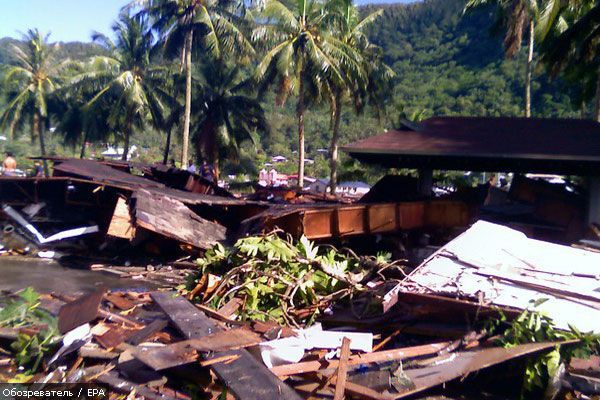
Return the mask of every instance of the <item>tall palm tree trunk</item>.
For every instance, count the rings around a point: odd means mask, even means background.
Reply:
[[[213,171],[214,183],[217,184],[219,179],[220,173],[219,154],[217,142],[215,139],[212,144],[212,149],[213,167]]]
[[[35,112],[33,117],[32,136],[34,138],[36,131],[39,137],[41,157],[45,157],[46,153],[45,145],[45,141],[43,131],[43,125],[41,116],[39,112]],[[46,159],[43,159],[43,164],[45,176],[49,176],[49,172]]]
[[[129,114],[125,125],[125,136],[124,140],[123,153],[121,159],[121,160],[126,161],[129,153],[130,142],[130,138],[132,129],[132,124],[131,117]]]
[[[9,140],[12,142],[14,139],[14,133],[17,121],[16,117],[15,119],[14,117],[9,126]]]
[[[304,176],[304,169],[305,147],[305,136],[304,138],[305,130],[305,98],[303,76],[303,69],[301,68],[298,99],[297,107],[298,129],[298,185],[301,190],[303,188]]]
[[[86,131],[84,135],[84,136],[80,151],[80,159],[83,159],[85,156],[86,145],[88,138],[88,132]]]
[[[336,191],[337,181],[338,148],[339,136],[339,129],[341,114],[341,94],[338,89],[333,96],[333,106],[332,115],[333,119],[332,136],[330,148],[330,193],[335,195]]]
[[[167,134],[165,146],[163,156],[163,165],[166,165],[168,161],[169,151],[170,153],[171,139],[171,135],[172,129],[168,129]]]
[[[528,54],[526,71],[525,86],[525,117],[530,118],[531,116],[531,88],[533,68],[534,43],[535,37],[535,27],[533,19],[529,22],[529,37]]]
[[[193,31],[190,31],[186,38],[184,47],[185,57],[186,83],[185,94],[185,104],[183,128],[181,165],[184,169],[188,162],[190,122],[191,118],[192,74],[192,53]]]

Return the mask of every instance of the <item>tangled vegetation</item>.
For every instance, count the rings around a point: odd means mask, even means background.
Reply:
[[[557,374],[562,364],[566,364],[573,358],[588,358],[593,354],[597,354],[600,350],[600,336],[589,333],[582,333],[573,326],[570,326],[570,331],[559,330],[555,327],[553,319],[536,309],[548,299],[541,299],[531,302],[532,307],[524,311],[509,323],[505,314],[499,311],[500,318],[487,321],[486,329],[492,336],[498,334],[497,343],[506,348],[528,343],[533,343],[557,341],[575,341],[571,344],[558,346],[552,351],[537,358],[531,358],[527,363],[523,382],[522,397],[530,398],[532,394],[547,390],[549,383]]]
[[[9,299],[0,310],[0,327],[19,328],[29,328],[26,333],[22,331],[18,334],[17,339],[12,343],[11,347],[15,354],[15,360],[18,365],[27,369],[32,373],[36,372],[39,368],[44,357],[51,349],[51,347],[59,336],[56,318],[46,310],[40,308],[40,296],[33,288],[29,287],[19,293],[17,299]]]
[[[235,297],[241,298],[243,305],[238,312],[242,319],[264,321],[272,320],[294,326],[312,324],[317,315],[336,301],[367,291],[362,283],[378,272],[378,269],[389,267],[388,259],[384,254],[377,257],[360,258],[349,251],[345,253],[328,246],[320,248],[304,237],[296,242],[290,238],[282,238],[273,233],[265,236],[253,236],[238,240],[231,249],[218,244],[205,253],[205,257],[197,261],[200,267],[198,273],[191,275],[186,288],[190,298],[200,299],[204,303],[216,309]],[[211,274],[217,275],[217,282],[214,286],[209,284]]]

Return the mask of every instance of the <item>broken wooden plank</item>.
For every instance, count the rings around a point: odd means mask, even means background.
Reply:
[[[132,224],[130,211],[125,199],[121,197],[119,197],[115,206],[114,212],[108,228],[107,235],[130,240],[135,236],[135,228]]]
[[[350,339],[344,337],[342,341],[342,347],[341,345],[339,364],[338,363],[335,391],[334,396],[334,400],[342,400],[344,396],[346,382],[347,378],[348,366],[348,361],[350,354]]]
[[[193,212],[190,208],[180,201],[165,195],[153,193],[143,189],[139,189],[132,196],[135,200],[135,214],[134,224],[144,229],[189,245],[206,250],[218,242],[226,239],[226,228],[219,224],[205,219]]]
[[[354,383],[350,382],[346,382],[345,387],[345,392],[349,393],[350,395],[355,396],[359,398],[363,398],[375,400],[390,400],[394,397],[388,394],[379,392],[364,386]]]
[[[237,398],[246,400],[281,399],[300,399],[300,395],[270,372],[264,365],[245,350],[232,350],[225,352],[220,352],[215,355],[219,357],[234,356],[240,356],[235,361],[228,363],[220,363],[212,365],[211,368]],[[218,326],[187,300],[181,297],[175,297],[173,292],[153,292],[151,297],[163,310],[169,317],[172,322],[188,339],[201,338],[219,330]]]
[[[323,389],[329,389],[329,385],[337,383],[335,373],[328,377],[320,374],[315,375],[317,376],[308,376],[308,378],[314,380],[314,382],[304,382],[299,384],[295,384],[294,388],[298,391],[306,395],[307,398],[312,398],[316,394],[321,395],[321,397],[329,398],[331,394]],[[345,393],[353,398],[356,398],[372,400],[391,400],[395,397],[387,393],[382,393],[361,385],[347,381],[345,385]]]
[[[551,349],[558,345],[564,344],[565,342],[546,342],[542,343],[531,343],[508,348],[497,347],[480,349],[475,351],[467,351],[449,354],[446,362],[440,362],[427,367],[409,370],[404,370],[404,372],[410,379],[414,387],[396,395],[395,399],[402,399],[469,374],[507,361],[538,352]]]
[[[116,392],[129,395],[130,393],[134,392],[147,400],[177,400],[177,397],[162,394],[142,385],[138,385],[121,378],[118,373],[114,371],[110,371],[95,378],[94,381],[108,385],[110,388]]]
[[[58,322],[58,328],[60,333],[63,334],[77,327],[94,320],[98,317],[100,303],[105,293],[106,289],[104,288],[100,288],[89,294],[84,295],[63,305],[59,311]]]
[[[192,363],[197,360],[199,352],[217,352],[236,349],[255,345],[263,341],[261,336],[247,329],[235,329],[231,330],[217,332],[199,339],[191,339],[175,343],[167,346],[155,347],[151,348],[145,347],[140,347],[132,351],[133,355],[145,364],[157,371],[183,365]]]
[[[378,370],[374,370],[356,374],[348,376],[348,382],[363,386],[376,391],[381,392],[390,389],[391,385],[391,374],[389,369],[382,369]]]
[[[142,329],[134,333],[126,339],[126,343],[130,344],[135,346],[140,344],[155,333],[160,331],[164,329],[168,325],[168,321],[163,319],[158,319],[153,321]]]
[[[229,318],[233,315],[240,309],[243,304],[243,300],[237,297],[234,297],[228,301],[225,305],[218,309],[218,313],[223,316],[227,318]]]
[[[117,308],[121,310],[129,310],[136,306],[136,303],[128,299],[121,293],[108,293],[105,295],[105,299],[112,304]]]
[[[431,344],[402,348],[370,353],[355,355],[349,358],[348,365],[350,366],[380,362],[398,361],[411,358],[436,354],[453,344],[450,342],[440,342]],[[274,374],[281,377],[336,368],[339,364],[339,360],[316,360],[314,361],[308,361],[292,364],[287,364],[273,367],[271,370]]]
[[[95,336],[95,340],[102,346],[107,349],[115,348],[136,333],[137,331],[125,328],[121,326],[113,326],[106,332],[99,336]]]
[[[223,362],[228,363],[237,360],[241,356],[237,355],[232,355],[234,356],[223,356],[215,357],[201,361],[200,366],[204,367]]]
[[[79,355],[84,358],[100,359],[109,360],[117,358],[119,356],[119,352],[110,351],[100,348],[88,347],[84,346],[79,349]]]

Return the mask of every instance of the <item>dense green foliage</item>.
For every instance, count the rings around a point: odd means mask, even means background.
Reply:
[[[34,334],[19,333],[16,341],[11,344],[11,348],[15,353],[15,359],[18,365],[23,367],[28,368],[28,372],[36,372],[41,365],[43,357],[48,354],[59,337],[56,317],[52,316],[49,312],[40,308],[40,296],[33,288],[29,287],[19,292],[17,298],[7,300],[0,308],[0,327],[22,328],[23,327],[38,327],[39,331]]]
[[[303,236],[297,242],[290,237],[284,239],[274,233],[264,236],[252,236],[238,240],[231,248],[218,244],[206,252],[203,258],[198,260],[199,268],[198,272],[189,276],[185,294],[193,293],[196,287],[202,287],[206,282],[208,273],[222,277],[216,287],[209,294],[205,291],[197,299],[217,309],[234,297],[242,298],[245,304],[238,312],[243,319],[263,321],[276,321],[294,326],[314,324],[315,317],[334,300],[339,300],[358,293],[362,290],[361,281],[370,275],[357,256],[338,251],[333,247],[320,248]],[[368,260],[383,268],[389,260],[384,254]]]
[[[364,107],[357,116],[354,107],[348,106],[342,108],[339,128],[341,145],[395,126],[399,115],[426,117],[436,115],[464,115],[513,116],[522,115],[526,55],[524,48],[511,60],[505,60],[501,34],[493,36],[490,31],[496,11],[490,7],[463,15],[464,0],[428,0],[413,4],[371,5],[360,8],[363,16],[382,8],[384,13],[367,30],[369,40],[381,48],[383,60],[395,71],[395,77],[389,85],[392,94],[376,107]],[[298,145],[298,127],[295,102],[276,105],[276,93],[269,91],[259,97],[270,126],[268,133],[261,135],[258,150],[249,141],[240,145],[235,162],[222,162],[222,168],[225,173],[255,173],[274,155],[285,155],[290,162],[276,165],[281,172],[294,173],[296,168]],[[582,95],[579,79],[570,79],[566,85],[560,78],[551,81],[540,64],[534,73],[532,100],[532,116],[537,117],[570,117],[591,116],[591,109],[582,111],[577,104]],[[331,107],[326,99],[320,103],[308,104],[305,117],[306,157],[314,160],[315,164],[307,164],[307,175],[326,177],[330,171],[327,161],[331,135]],[[140,148],[141,161],[160,161],[167,131],[147,127],[133,131],[132,143]],[[105,54],[110,50],[94,44],[74,43],[60,45],[56,51],[58,59],[69,58],[82,61],[94,54]],[[372,181],[383,172],[373,168],[364,168],[350,161],[342,154],[340,180],[361,178]],[[48,133],[48,152],[79,156],[79,151],[65,146],[62,135]],[[37,153],[25,137],[13,143],[0,142],[0,147],[9,147],[21,157]],[[245,60],[240,64],[242,76],[252,77],[257,62],[264,57],[264,50],[257,47],[254,65]],[[178,159],[181,151],[181,126],[172,129],[173,137],[171,157]],[[7,51],[7,45],[16,41],[3,38],[0,42],[0,63],[12,63]],[[173,90],[183,98],[183,85],[176,82]],[[176,72],[179,68],[179,59],[172,59]],[[6,96],[0,96],[0,108],[6,101]],[[203,77],[197,76],[193,80],[201,84]],[[194,63],[199,66],[201,58],[195,56]],[[194,68],[195,74],[203,68]]]
[[[496,343],[504,347],[508,348],[523,344],[534,343],[571,341],[573,343],[555,347],[552,351],[527,361],[522,390],[522,398],[534,398],[540,395],[548,386],[550,382],[557,374],[563,363],[567,363],[573,358],[588,358],[593,354],[597,354],[600,349],[600,336],[590,333],[583,333],[571,326],[570,332],[556,329],[553,320],[537,308],[548,299],[531,300],[531,307],[523,312],[516,318],[508,323],[505,314],[499,311],[500,317],[486,322],[486,330],[490,336],[497,335]]]

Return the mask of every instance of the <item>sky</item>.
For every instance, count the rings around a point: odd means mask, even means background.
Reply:
[[[50,41],[90,41],[91,32],[96,31],[109,34],[112,23],[118,15],[120,8],[129,2],[126,0],[0,0],[0,38],[8,36],[18,38],[30,28],[37,28],[44,33],[51,33]]]
[[[98,31],[108,35],[113,21],[117,18],[120,8],[129,2],[128,0],[0,0],[0,38],[8,36],[18,38],[30,28],[38,28],[43,33],[51,33],[50,41],[90,41],[91,32]],[[359,5],[372,2],[377,3],[410,2],[412,0],[355,0]]]

